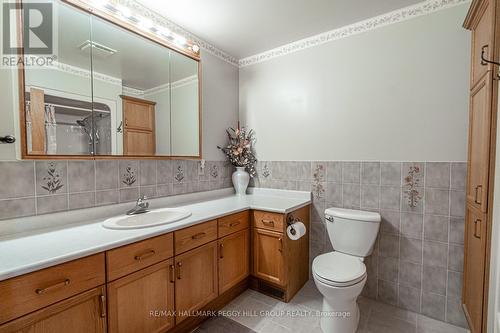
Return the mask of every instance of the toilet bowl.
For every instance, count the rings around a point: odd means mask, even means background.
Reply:
[[[330,208],[325,211],[325,215],[329,237],[335,251],[319,255],[313,260],[312,267],[313,279],[319,291],[323,296],[323,304],[320,322],[321,328],[324,333],[356,333],[359,321],[359,310],[356,300],[362,291],[367,279],[367,271],[363,261],[365,257],[371,254],[378,232],[381,218],[378,213],[336,208]]]

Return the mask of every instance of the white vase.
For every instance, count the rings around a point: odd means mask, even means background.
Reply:
[[[232,174],[232,181],[237,195],[246,195],[246,190],[248,186],[250,178],[249,173],[245,171],[245,167],[236,167],[236,171]]]

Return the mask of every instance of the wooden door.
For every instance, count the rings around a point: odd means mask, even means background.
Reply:
[[[253,275],[258,278],[274,283],[281,286],[285,286],[285,275],[283,253],[283,234],[277,232],[254,228],[253,231]]]
[[[148,332],[162,332],[174,326],[174,272],[173,259],[169,259],[109,283],[107,288],[108,294],[108,317],[109,332],[131,333]]]
[[[154,155],[156,151],[155,114],[155,102],[145,100],[128,96],[121,95],[122,100],[123,118],[123,135],[124,141],[123,145],[124,155]]]
[[[218,296],[217,267],[218,256],[217,252],[217,241],[212,242],[184,253],[175,257],[175,269],[176,273],[175,292],[175,300],[177,316],[176,320],[178,324],[185,319],[191,314],[205,305]]]
[[[467,201],[483,212],[487,212],[489,159],[490,149],[491,106],[492,80],[491,72],[488,72],[472,91],[470,98],[469,125],[468,169],[467,184]]]
[[[483,311],[483,303],[485,280],[486,248],[486,237],[487,233],[486,222],[486,215],[470,205],[468,205],[466,213],[465,238],[464,280],[463,297],[464,308],[473,333],[481,332]]]
[[[222,293],[228,290],[244,279],[249,275],[249,229],[245,229],[227,236],[218,241],[219,245],[219,293]]]
[[[106,332],[106,315],[105,292],[104,287],[98,287],[42,309],[0,326],[0,333],[26,332],[47,333],[65,333],[69,332],[76,333],[102,333]]]

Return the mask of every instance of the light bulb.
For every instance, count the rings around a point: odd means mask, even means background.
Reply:
[[[118,13],[125,18],[129,19],[133,17],[131,10],[129,8],[122,6],[118,6],[117,9]]]

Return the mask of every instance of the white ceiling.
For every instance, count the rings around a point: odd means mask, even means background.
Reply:
[[[147,7],[161,14],[173,22],[222,50],[240,59],[307,37],[344,26],[417,3],[423,0],[210,0],[136,0]]]

